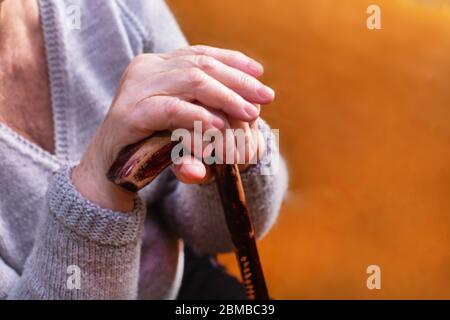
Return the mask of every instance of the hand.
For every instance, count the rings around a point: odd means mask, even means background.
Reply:
[[[231,118],[224,117],[223,118],[226,123],[226,129],[240,130],[244,133],[245,143],[241,144],[235,142],[240,139],[234,136],[228,137],[222,132],[223,139],[225,140],[223,150],[215,150],[218,159],[227,159],[228,153],[232,153],[233,163],[237,163],[241,172],[246,171],[250,166],[255,165],[265,152],[265,140],[262,134],[259,130],[258,125],[256,121],[248,122],[238,120]],[[204,156],[205,148],[211,142],[204,142],[199,151],[191,141],[192,145],[187,147],[188,150],[192,150],[191,154],[185,155],[175,164],[171,166],[172,171],[179,180],[187,184],[200,184],[212,182],[213,174],[210,166],[206,165],[203,161],[197,158],[192,154],[199,154]],[[261,105],[255,105],[259,110]],[[195,134],[191,133],[192,137]]]
[[[274,99],[274,91],[255,79],[263,73],[263,68],[259,63],[239,52],[203,46],[194,46],[163,54],[144,54],[135,58],[125,70],[113,102],[107,115],[93,138],[79,164],[72,172],[72,179],[76,188],[88,199],[104,207],[122,211],[130,211],[133,206],[134,195],[109,182],[105,175],[121,149],[126,146],[137,142],[149,136],[155,131],[172,130],[179,128],[193,129],[194,121],[202,121],[204,131],[211,128],[224,129],[226,125],[225,116],[233,126],[247,126],[259,117],[259,108],[254,104],[268,104]],[[178,166],[173,169],[179,178],[191,182],[204,180],[206,173],[202,176],[199,168],[202,163],[196,165]]]

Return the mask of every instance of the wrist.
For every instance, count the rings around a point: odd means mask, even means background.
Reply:
[[[101,170],[92,168],[82,162],[72,170],[71,179],[75,187],[85,198],[103,208],[124,212],[132,212],[134,205],[135,194],[123,189],[109,181],[106,177],[105,173]]]

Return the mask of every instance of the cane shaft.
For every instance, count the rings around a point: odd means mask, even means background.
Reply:
[[[257,249],[255,235],[249,215],[244,191],[238,167],[237,165],[226,165],[221,164],[212,166],[216,180],[225,214],[227,224],[237,256],[244,286],[249,299],[265,300],[269,297]],[[170,132],[165,131],[157,133],[142,141],[124,148],[119,155],[107,174],[108,179],[114,183],[130,191],[135,192],[143,188],[152,181],[167,167],[171,164],[171,150],[179,142],[170,140]]]
[[[248,298],[252,300],[265,300],[269,299],[267,288],[261,265],[259,256],[256,244],[255,233],[250,219],[244,191],[239,170],[237,165],[219,164],[212,166],[216,180],[225,214],[226,221],[235,247],[242,277]]]

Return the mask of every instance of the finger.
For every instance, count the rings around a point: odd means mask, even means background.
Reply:
[[[254,120],[249,122],[249,124],[251,128],[255,128],[258,129],[257,120],[259,119],[257,118]],[[254,104],[255,108],[257,108],[258,111],[261,112],[261,105],[257,104]]]
[[[257,147],[255,156],[256,158],[250,163],[255,164],[263,157],[266,150],[266,140],[260,129],[257,121],[254,121],[256,122],[250,124],[250,129],[252,133],[253,137],[253,141],[255,142]]]
[[[202,160],[209,159],[205,162],[214,161],[211,158],[216,151],[217,148],[223,146],[222,138],[224,135],[224,128],[230,128],[227,117],[223,114],[214,110],[208,109],[206,110],[222,120],[224,124],[222,130],[216,127],[210,128],[203,128],[203,125],[194,125],[194,129],[188,129],[187,132],[180,132],[180,134],[174,136],[178,139],[179,137],[183,147],[182,152],[183,155],[192,155],[198,159]],[[198,106],[205,108],[207,108],[201,104]],[[223,154],[222,150],[218,153]],[[216,140],[220,141],[218,144]]]
[[[245,122],[234,120],[236,119],[230,119],[229,122],[231,127],[234,131],[235,141],[236,148],[235,148],[237,163],[239,166],[240,170],[244,170],[248,165],[252,164],[256,160],[257,146],[257,141],[254,136],[249,124]]]
[[[247,101],[238,94],[201,70],[197,68],[188,68],[186,69],[177,69],[157,74],[148,81],[147,86],[155,95],[172,95],[188,101],[198,101],[210,108],[218,110],[234,118],[244,121],[254,121],[259,115],[259,111],[254,105]]]
[[[171,166],[172,171],[175,175],[179,181],[188,184],[196,184],[208,182],[212,178],[210,170],[207,170],[205,166],[201,161],[190,155],[184,155],[180,160],[179,164],[175,164]]]
[[[240,70],[252,76],[257,77],[261,76],[264,72],[264,68],[260,63],[253,59],[238,51],[224,49],[201,45],[196,45],[198,46],[193,46],[176,50],[169,53],[160,54],[160,56],[166,59],[170,59],[175,57],[195,55],[206,55],[214,58],[229,66]]]
[[[266,104],[271,103],[274,99],[275,94],[273,90],[259,81],[254,77],[235,68],[231,67],[212,57],[205,55],[191,55],[189,56],[185,56],[177,57],[168,61],[168,62],[172,67],[185,68],[198,68],[202,70],[210,76],[220,82],[240,95],[248,101],[261,104]]]
[[[227,117],[226,122],[226,128],[221,131],[220,130],[218,135],[214,136],[214,139],[211,145],[214,149],[212,150],[205,149],[204,154],[207,156],[213,156],[215,163],[220,164],[233,164],[238,163],[238,152],[236,146],[236,138],[234,130],[231,126],[230,122]],[[211,131],[207,131],[204,136],[207,136]],[[213,135],[216,131],[212,131]],[[208,136],[208,141],[210,140]]]
[[[175,97],[167,96],[154,96],[141,100],[135,107],[133,111],[134,123],[136,123],[137,129],[143,132],[150,132],[164,130],[174,130],[180,128],[193,129],[196,121],[201,122],[204,129],[213,128],[221,129],[225,127],[225,123],[222,118],[214,114],[201,106],[185,101]]]

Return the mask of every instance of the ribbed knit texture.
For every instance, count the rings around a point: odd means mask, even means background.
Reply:
[[[214,253],[233,249],[215,183],[203,185],[186,185],[177,181],[168,169],[136,197],[133,211],[126,213],[104,209],[86,199],[75,189],[70,179],[71,168],[78,162],[91,138],[103,119],[112,101],[122,73],[134,56],[146,52],[164,52],[188,45],[174,19],[164,2],[160,0],[39,0],[41,18],[47,56],[54,119],[56,154],[51,154],[11,130],[4,123],[0,125],[0,299],[175,299],[179,289],[183,272],[183,245],[188,242],[196,251]],[[242,174],[252,218],[258,237],[263,236],[275,221],[287,184],[286,171],[282,160],[277,174],[262,176],[262,170],[270,168],[274,163],[266,163],[268,153],[261,163]],[[68,27],[68,6],[79,5],[81,14],[81,28],[73,30]],[[259,124],[271,152],[278,153],[267,124],[260,120]]]
[[[125,245],[137,240],[141,224],[144,218],[144,207],[142,201],[139,197],[135,197],[135,203],[133,213],[123,213],[101,208],[85,199],[79,193],[73,186],[70,179],[70,168],[64,168],[56,174],[53,182],[50,186],[48,193],[49,210],[62,225],[81,236],[104,245],[120,246]]]

